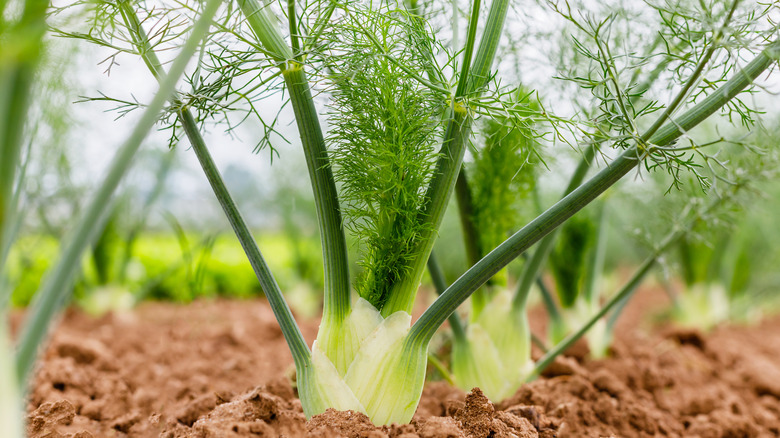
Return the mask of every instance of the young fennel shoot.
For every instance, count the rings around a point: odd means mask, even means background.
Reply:
[[[423,315],[406,335],[400,329],[386,341],[390,350],[396,350],[402,343],[407,346],[405,350],[392,352],[401,355],[402,362],[395,362],[396,357],[382,356],[391,367],[379,367],[382,379],[372,391],[358,385],[366,381],[353,381],[345,386],[340,384],[339,376],[329,367],[328,376],[334,378],[340,390],[351,389],[361,403],[376,401],[387,402],[383,397],[387,395],[384,378],[393,379],[393,371],[408,370],[397,383],[405,389],[418,391],[422,384],[410,382],[410,377],[419,372],[421,361],[420,344],[426,345],[435,330],[467,296],[499,270],[509,261],[584,205],[636,165],[644,154],[636,146],[627,151],[605,170],[575,190],[558,204],[521,230],[474,266],[448,289]],[[671,110],[659,118],[659,123],[638,138],[642,149],[648,152],[654,149],[653,145],[665,146],[712,113],[717,102],[723,102],[724,97],[732,97],[747,84],[745,79],[753,76],[739,74],[719,92],[681,116],[673,123],[664,124]],[[458,169],[462,155],[448,157],[455,162],[443,166],[440,160],[432,181],[434,185],[438,182],[437,175],[445,174],[454,180],[452,168]],[[453,127],[453,120],[459,125],[464,116],[456,106],[451,114],[451,118],[445,136],[454,135],[453,140],[464,134]],[[768,59],[757,60],[753,66],[762,69],[771,64],[770,58],[776,55],[776,48],[771,48],[768,53],[772,53]],[[356,356],[356,362],[350,363],[346,381],[351,380],[353,370],[360,370],[356,366],[363,357]],[[367,408],[370,417],[377,423],[383,422],[384,418]],[[450,151],[447,141],[441,153],[445,158]],[[397,309],[392,297],[388,301],[392,309]],[[387,316],[387,311],[382,310],[380,315]],[[411,415],[412,410],[407,410],[405,415]],[[381,328],[374,333],[383,333]],[[419,374],[411,379],[420,379]],[[388,320],[396,315],[391,313]],[[373,345],[368,349],[373,353]],[[405,321],[397,326],[406,325]]]

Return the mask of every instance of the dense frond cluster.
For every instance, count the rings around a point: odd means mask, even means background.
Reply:
[[[337,178],[342,184],[342,202],[345,208],[347,226],[361,238],[364,271],[357,287],[358,293],[379,309],[397,278],[408,268],[417,250],[416,241],[421,229],[418,213],[436,156],[434,145],[443,108],[441,101],[416,80],[434,68],[433,60],[417,48],[422,34],[414,28],[414,19],[401,10],[395,10],[386,5],[373,9],[352,8],[344,18],[340,33],[327,35],[329,51],[340,54],[325,65],[332,87],[330,144]]]
[[[584,286],[583,282],[588,260],[595,242],[597,226],[591,212],[584,210],[567,221],[560,229],[560,237],[557,246],[550,256],[550,270],[554,278],[561,306],[565,308],[571,308]]]
[[[479,233],[479,245],[484,255],[504,241],[508,235],[519,223],[518,217],[522,217],[521,205],[529,206],[528,201],[535,189],[536,174],[542,159],[538,154],[539,146],[536,142],[535,135],[531,126],[520,126],[508,118],[492,118],[485,121],[482,131],[484,145],[473,150],[473,161],[469,167],[469,178],[474,208],[474,221]]]

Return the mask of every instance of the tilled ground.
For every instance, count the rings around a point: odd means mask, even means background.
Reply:
[[[38,370],[28,405],[28,428],[30,437],[253,437],[257,436],[442,437],[657,437],[780,437],[780,317],[749,327],[722,327],[705,336],[695,331],[664,328],[647,331],[638,323],[640,313],[648,314],[648,303],[658,303],[656,295],[632,304],[621,325],[610,359],[598,361],[584,359],[581,347],[554,363],[541,379],[523,386],[512,398],[492,404],[477,389],[468,394],[440,382],[428,383],[412,424],[376,428],[360,413],[329,411],[306,422],[290,381],[293,360],[266,301],[202,301],[186,306],[163,303],[145,303],[134,312],[95,319],[71,310],[64,316]],[[316,321],[301,326],[309,343],[316,336]]]

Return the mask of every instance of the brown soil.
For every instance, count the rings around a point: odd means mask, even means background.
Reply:
[[[70,310],[57,330],[38,370],[28,406],[29,437],[176,437],[335,436],[358,437],[652,437],[780,437],[780,317],[753,327],[722,327],[705,336],[695,331],[664,328],[647,331],[639,315],[665,304],[659,292],[641,294],[626,312],[611,359],[599,361],[583,360],[581,348],[555,362],[542,379],[523,386],[512,398],[493,404],[477,389],[468,394],[440,382],[428,383],[412,424],[376,428],[362,413],[329,411],[306,422],[290,382],[292,359],[270,309],[264,301],[202,301],[186,306],[148,302],[132,313],[94,319]],[[308,322],[301,327],[310,342],[315,335],[317,322]]]

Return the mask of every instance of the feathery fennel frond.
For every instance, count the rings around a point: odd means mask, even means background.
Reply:
[[[485,119],[481,132],[485,145],[472,151],[473,161],[469,167],[470,185],[474,208],[474,221],[479,233],[479,244],[482,254],[486,254],[505,240],[509,233],[516,228],[519,222],[518,216],[522,217],[519,207],[527,201],[535,188],[537,165],[542,162],[533,126],[528,124],[528,118],[525,126],[519,125],[515,119],[511,117]],[[526,104],[528,114],[537,110],[530,104]],[[524,100],[528,98],[521,92],[517,94]]]
[[[331,57],[324,67],[332,86],[330,143],[332,148],[337,180],[342,183],[342,201],[345,207],[347,226],[363,240],[361,263],[364,271],[356,286],[360,295],[380,310],[395,282],[408,269],[416,250],[414,244],[423,228],[416,218],[436,155],[434,145],[443,107],[442,100],[412,76],[424,77],[426,66],[431,67],[430,59],[421,54],[416,43],[423,34],[416,31],[406,12],[392,9],[385,4],[373,10],[356,5],[346,13],[340,33],[325,35],[329,41],[328,50],[341,55]]]

